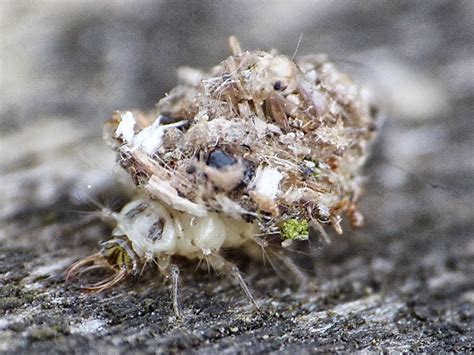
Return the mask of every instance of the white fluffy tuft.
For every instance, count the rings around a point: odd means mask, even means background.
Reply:
[[[186,123],[186,121],[181,121],[166,125],[161,125],[161,116],[158,117],[152,125],[144,128],[136,135],[134,131],[134,128],[136,121],[133,115],[129,110],[121,115],[121,120],[115,132],[116,137],[120,137],[127,143],[132,144],[132,150],[139,148],[143,149],[148,155],[153,155],[163,142],[163,137],[166,130],[172,128],[179,127]]]
[[[133,144],[135,148],[140,147],[149,155],[151,155],[161,146],[166,126],[160,125],[160,118],[157,118],[153,124],[145,128],[137,134],[133,140]]]

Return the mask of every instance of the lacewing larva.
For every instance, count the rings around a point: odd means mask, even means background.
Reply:
[[[259,308],[237,267],[223,257],[222,249],[234,249],[251,254],[255,248],[272,248],[265,236],[278,234],[282,246],[287,247],[295,240],[307,240],[312,229],[324,234],[327,225],[342,234],[340,222],[345,215],[354,226],[362,225],[362,216],[355,207],[361,191],[360,170],[368,155],[369,146],[375,135],[376,120],[373,106],[365,92],[323,55],[314,55],[291,59],[286,56],[262,51],[243,51],[235,37],[230,37],[232,55],[207,72],[186,68],[180,70],[182,82],[158,103],[156,112],[147,116],[138,112],[116,112],[104,127],[105,140],[116,151],[119,163],[130,175],[137,188],[137,197],[116,213],[108,212],[114,224],[112,238],[100,244],[99,252],[76,262],[68,270],[68,278],[95,265],[111,270],[112,277],[84,289],[91,291],[101,291],[116,285],[127,277],[139,275],[146,265],[157,265],[162,274],[172,279],[174,313],[180,317],[177,296],[179,269],[173,259],[177,256],[199,261],[204,259],[217,270],[226,272],[234,276],[251,302]]]

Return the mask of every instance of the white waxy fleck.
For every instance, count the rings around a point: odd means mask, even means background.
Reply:
[[[121,138],[125,141],[129,143],[131,143],[134,137],[134,127],[136,123],[135,119],[133,115],[130,111],[128,111],[121,115],[121,121],[117,128],[116,132],[116,136]]]
[[[276,169],[267,167],[268,168],[260,168],[260,166],[257,170],[255,179],[253,183],[255,187],[255,191],[260,194],[273,200],[276,196],[278,189],[280,181],[283,179],[283,175]]]
[[[147,127],[142,130],[134,137],[133,141],[133,145],[135,149],[140,147],[149,155],[154,154],[157,149],[162,145],[163,141],[163,137],[166,130],[172,128],[179,127],[186,123],[186,121],[180,121],[175,123],[164,125],[161,124],[161,117],[160,115],[151,126]]]
[[[162,143],[164,132],[164,127],[160,123],[160,119],[158,119],[150,126],[145,128],[137,134],[137,135],[133,140],[133,144],[135,148],[140,147],[149,155],[153,154],[161,145]]]

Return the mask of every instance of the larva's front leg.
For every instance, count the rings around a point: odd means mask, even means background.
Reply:
[[[178,320],[183,318],[182,314],[180,310],[179,301],[179,288],[180,270],[178,266],[174,264],[169,264],[162,272],[165,277],[170,279],[171,283],[171,291],[172,305],[175,316]]]

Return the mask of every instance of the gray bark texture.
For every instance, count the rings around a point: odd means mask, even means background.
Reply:
[[[1,18],[0,193],[0,353],[204,353],[293,353],[370,351],[473,352],[474,256],[474,95],[474,3],[470,1],[371,1],[227,2],[208,1],[120,2],[3,1]],[[182,65],[209,67],[226,57],[226,36],[236,33],[246,48],[275,48],[292,56],[300,34],[304,33],[297,55],[326,52],[355,75],[376,87],[386,119],[366,170],[366,192],[359,205],[367,220],[364,228],[352,231],[347,225],[342,236],[332,235],[329,246],[316,239],[288,253],[310,278],[310,285],[297,286],[288,270],[256,260],[236,259],[263,310],[257,313],[237,285],[223,275],[195,270],[196,264],[181,263],[180,301],[184,316],[181,321],[174,318],[169,283],[160,281],[152,271],[101,294],[85,294],[79,286],[96,281],[100,275],[88,274],[65,283],[65,270],[71,263],[95,251],[97,242],[109,238],[110,228],[96,217],[97,202],[119,209],[134,192],[128,177],[115,165],[114,155],[101,139],[101,124],[113,110],[139,107],[148,109],[176,83],[175,70]]]

